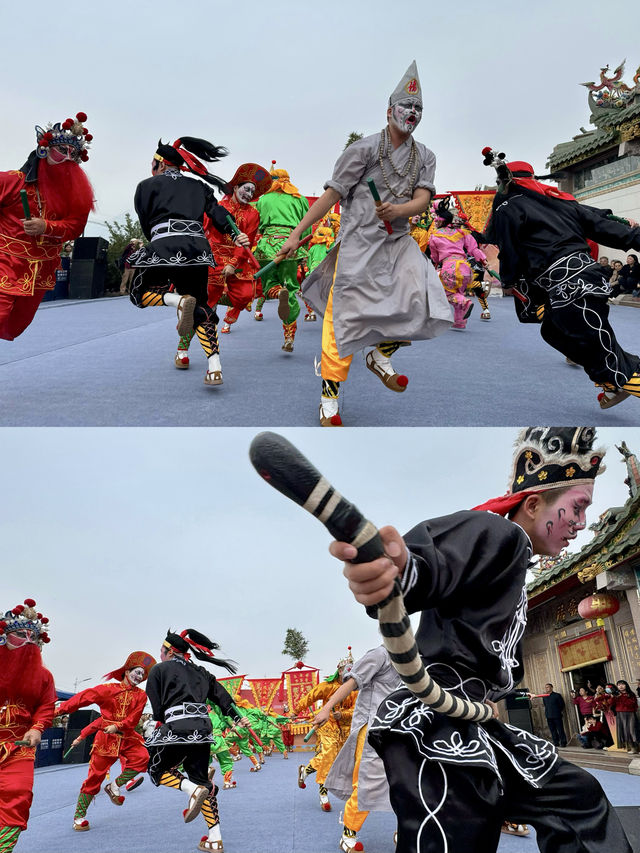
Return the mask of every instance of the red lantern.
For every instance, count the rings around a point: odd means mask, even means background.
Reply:
[[[297,661],[299,662],[296,662],[295,666],[299,669],[303,668],[304,664],[302,661]]]
[[[620,603],[617,597],[609,593],[597,593],[586,598],[578,604],[578,613],[584,619],[596,619],[598,625],[602,626],[604,623],[604,618],[614,614],[620,609]]]

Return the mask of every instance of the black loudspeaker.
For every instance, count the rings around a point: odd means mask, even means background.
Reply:
[[[73,258],[71,268],[69,282],[69,299],[92,299],[102,297],[104,293],[107,267],[105,263],[101,263],[95,260],[77,259]]]
[[[95,710],[79,710],[69,714],[68,728],[81,729],[85,727],[95,720],[99,715]]]
[[[521,709],[507,710],[508,721],[511,725],[533,734],[533,727],[531,714],[528,708]]]
[[[633,853],[640,853],[640,808],[636,806],[629,806],[627,807],[616,807],[615,810],[620,820],[631,845]]]
[[[98,237],[82,237],[75,240],[72,257],[73,261],[80,260],[96,260],[100,262],[106,262],[106,254],[109,243],[104,238]]]

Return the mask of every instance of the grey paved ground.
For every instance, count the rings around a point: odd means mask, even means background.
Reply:
[[[181,817],[184,795],[166,788],[155,789],[146,777],[142,787],[127,795],[123,808],[114,807],[104,793],[100,793],[89,809],[90,832],[78,833],[70,829],[79,787],[86,774],[87,764],[36,770],[35,796],[28,829],[19,839],[15,853],[177,853],[196,849],[206,826],[201,818],[186,826]],[[225,853],[334,853],[338,850],[340,802],[333,800],[333,812],[326,814],[319,809],[316,785],[309,781],[306,790],[300,790],[296,783],[297,764],[310,756],[300,759],[293,753],[287,762],[274,754],[259,774],[250,774],[248,761],[244,759],[235,765],[238,788],[220,792],[219,799]],[[366,853],[392,853],[395,819],[392,813],[371,813],[360,834]],[[614,805],[631,806],[640,804],[640,778],[606,771],[593,771]],[[536,853],[537,847],[533,833],[529,838],[501,837],[499,853]]]
[[[300,323],[293,355],[281,352],[282,334],[273,303],[265,305],[265,320],[259,324],[245,312],[231,334],[222,338],[223,387],[204,387],[205,359],[197,342],[192,344],[192,368],[188,371],[177,371],[172,364],[177,341],[174,310],[167,308],[136,309],[126,298],[108,298],[83,302],[62,301],[43,304],[30,328],[14,342],[0,341],[0,426],[315,426],[317,422],[320,382],[314,372],[314,358],[320,356],[321,323]],[[526,423],[564,422],[624,426],[640,424],[640,400],[630,399],[604,413],[597,405],[596,390],[582,370],[565,365],[564,359],[541,340],[537,326],[518,324],[511,299],[491,298],[492,321],[481,322],[477,305],[464,332],[449,331],[433,341],[419,342],[398,352],[394,358],[397,369],[411,377],[407,391],[400,395],[385,389],[357,354],[344,392],[343,417],[346,426],[517,426]],[[611,320],[622,346],[634,352],[640,349],[640,310],[612,305]]]

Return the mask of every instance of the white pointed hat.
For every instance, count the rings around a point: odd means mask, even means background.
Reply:
[[[410,65],[395,89],[389,99],[389,106],[392,106],[401,100],[408,97],[416,98],[422,105],[422,92],[415,59]]]

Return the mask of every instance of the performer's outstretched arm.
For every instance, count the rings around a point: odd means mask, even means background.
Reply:
[[[335,706],[343,701],[353,690],[357,689],[357,682],[352,678],[348,678],[335,692],[315,716],[312,724],[317,727],[328,721]]]
[[[316,201],[311,207],[291,233],[280,249],[278,254],[287,257],[292,257],[297,249],[301,235],[330,211],[341,198],[340,194],[334,188],[328,188]]]
[[[345,563],[343,572],[357,601],[366,606],[378,604],[392,594],[395,579],[401,576],[407,561],[408,551],[402,537],[395,528],[389,526],[378,529],[385,551],[385,556],[371,562],[354,564],[348,561],[357,556],[357,549],[348,543],[335,541],[330,544],[329,550],[332,555]]]

